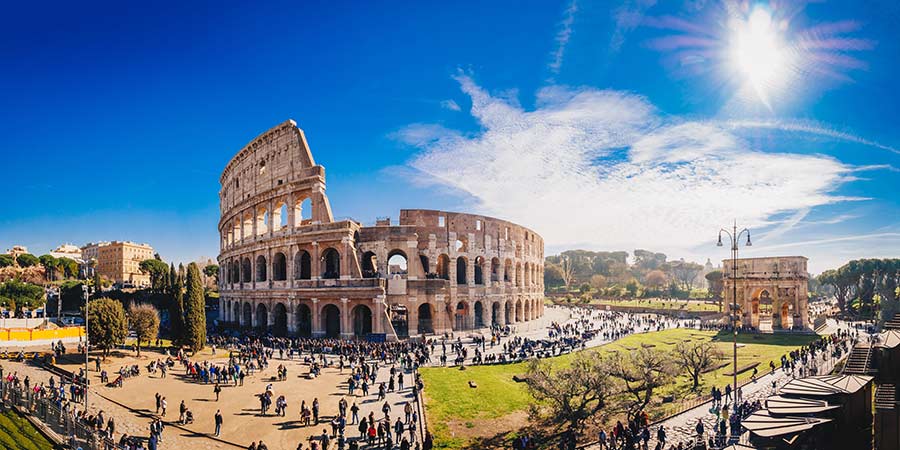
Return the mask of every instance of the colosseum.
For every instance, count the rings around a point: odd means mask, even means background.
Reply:
[[[304,134],[291,119],[256,137],[232,158],[221,175],[219,232],[221,237],[219,321],[227,326],[249,328],[278,335],[396,340],[454,331],[472,330],[496,325],[505,326],[535,319],[543,315],[543,240],[535,231],[506,221],[478,215],[419,209],[401,210],[396,226],[389,218],[379,219],[371,227],[352,220],[335,221],[325,189],[325,169],[314,161]]]

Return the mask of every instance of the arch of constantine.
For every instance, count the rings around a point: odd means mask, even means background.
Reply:
[[[742,258],[737,260],[737,276],[733,277],[732,259],[723,260],[724,289],[723,293],[725,305],[733,305],[733,286],[737,285],[737,301],[743,325],[761,330],[809,330],[809,324],[807,304],[808,298],[808,285],[807,258],[802,256]]]
[[[371,227],[352,220],[335,221],[325,190],[325,169],[315,163],[303,132],[291,119],[263,133],[248,144],[228,163],[220,178],[220,321],[226,324],[267,331],[277,335],[321,336],[346,338],[382,335],[387,339],[511,324],[535,319],[543,315],[543,240],[534,231],[509,222],[484,216],[431,210],[401,210],[398,225],[381,218]]]

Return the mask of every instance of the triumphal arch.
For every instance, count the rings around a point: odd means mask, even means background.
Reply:
[[[724,290],[723,295],[727,306],[733,304],[734,286],[737,287],[737,305],[744,326],[762,330],[809,330],[807,301],[808,283],[807,258],[802,256],[779,257],[742,258],[737,260],[736,277],[731,259],[723,260]]]

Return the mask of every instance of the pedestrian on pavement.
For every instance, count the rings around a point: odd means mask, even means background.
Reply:
[[[221,410],[217,410],[215,414],[214,420],[215,422],[215,435],[216,437],[220,436],[221,427],[223,422],[223,417],[220,411]]]

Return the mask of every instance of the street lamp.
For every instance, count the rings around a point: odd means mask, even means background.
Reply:
[[[89,379],[88,375],[89,365],[89,321],[88,306],[89,296],[91,289],[87,284],[82,284],[85,306],[84,314],[85,322],[85,368],[83,384],[84,384],[84,409],[87,413],[88,403],[88,383]]]
[[[723,228],[719,231],[717,246],[723,246],[722,235],[724,232],[730,240],[731,245],[732,273],[732,285],[733,289],[732,304],[732,312],[733,356],[733,362],[734,366],[733,373],[733,380],[734,404],[736,408],[738,400],[738,393],[737,374],[738,370],[737,361],[737,341],[738,329],[737,325],[738,321],[737,314],[738,309],[736,296],[737,292],[736,282],[738,251],[738,245],[742,234],[746,232],[747,240],[745,246],[752,246],[749,229],[745,228],[738,232],[735,222],[731,231]]]

